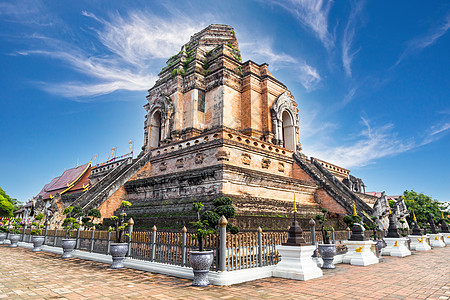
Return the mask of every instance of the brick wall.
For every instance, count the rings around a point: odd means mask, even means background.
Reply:
[[[321,207],[325,208],[329,211],[338,214],[347,214],[347,211],[329,195],[324,189],[320,188],[315,192],[315,193],[314,197],[317,203],[318,202],[319,203]]]
[[[306,181],[315,183],[315,182],[306,172],[302,170],[300,166],[295,163],[293,163],[292,177],[296,179],[298,179]]]

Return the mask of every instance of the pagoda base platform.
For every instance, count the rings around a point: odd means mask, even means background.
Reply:
[[[450,245],[450,233],[441,233],[443,236],[444,243],[447,245]]]
[[[408,237],[411,241],[410,246],[411,250],[416,251],[426,251],[431,250],[431,248],[428,242],[428,236],[424,235],[409,235]]]
[[[379,263],[379,260],[371,250],[372,245],[376,244],[375,242],[370,240],[362,241],[350,241],[348,240],[343,242],[347,247],[348,250],[346,254],[343,259],[343,263],[347,263],[352,265],[363,266],[367,266],[373,264]]]
[[[315,263],[312,258],[313,253],[316,248],[315,246],[286,246],[280,245],[275,248],[280,253],[281,261],[276,266],[272,273],[272,277],[279,277],[289,279],[302,280],[304,281],[324,276],[322,271]]]
[[[384,240],[387,246],[383,248],[381,254],[384,255],[394,256],[399,257],[403,257],[411,255],[411,251],[406,247],[407,238],[386,238],[386,237],[382,240]]]
[[[443,235],[440,233],[436,234],[427,234],[430,240],[430,244],[432,248],[434,248],[445,247],[446,245],[443,240]]]

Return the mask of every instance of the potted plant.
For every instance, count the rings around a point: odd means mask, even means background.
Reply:
[[[127,214],[124,211],[124,209],[130,207],[131,203],[127,201],[122,201],[120,206],[121,210],[119,216],[112,216],[111,220],[115,222],[115,243],[111,243],[110,248],[110,252],[112,256],[113,262],[111,266],[112,269],[119,269],[124,267],[123,261],[128,251],[128,243],[122,242],[122,238],[126,235],[130,240],[131,236],[129,233],[124,232],[126,228],[127,228],[129,224],[125,222],[125,218]],[[110,232],[114,231],[113,227],[109,227],[108,231]]]
[[[22,223],[22,218],[16,218],[16,219],[12,221],[12,226],[9,231],[9,239],[11,243],[10,247],[18,247],[18,242],[20,239],[20,230],[19,230],[22,226],[21,221]]]
[[[75,248],[77,240],[72,238],[73,230],[79,228],[79,225],[77,221],[74,217],[69,217],[68,214],[72,213],[73,207],[69,206],[69,207],[65,208],[62,214],[67,216],[64,220],[62,225],[65,231],[66,231],[64,240],[63,238],[62,240],[62,244],[63,252],[62,258],[64,259],[73,257],[72,253]]]
[[[206,236],[217,233],[214,229],[210,228],[209,224],[207,219],[201,220],[200,216],[200,212],[204,206],[201,202],[194,202],[192,209],[196,212],[197,216],[197,221],[192,223],[196,230],[195,237],[198,241],[199,247],[198,251],[190,251],[189,261],[194,273],[193,286],[208,286],[209,284],[208,276],[209,270],[214,258],[213,252],[212,250],[206,251],[203,248],[203,240]]]
[[[44,241],[44,236],[40,235],[42,234],[42,229],[45,227],[41,223],[44,218],[44,214],[41,213],[36,216],[31,224],[31,230],[30,234],[33,235],[32,240],[34,247],[32,251],[37,252],[41,251],[41,247]]]
[[[328,210],[322,207],[322,214],[316,214],[315,218],[321,226],[321,230],[323,239],[323,244],[318,244],[319,253],[323,260],[323,264],[322,268],[327,269],[334,269],[335,267],[333,263],[334,257],[336,254],[336,244],[331,244],[330,239],[330,233],[334,230],[332,226],[325,226],[327,219]]]
[[[7,234],[8,230],[6,224],[7,221],[3,218],[0,218],[0,244],[3,244],[5,239],[6,239]]]

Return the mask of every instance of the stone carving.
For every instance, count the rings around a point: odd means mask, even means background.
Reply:
[[[160,112],[161,116],[160,125],[160,141],[167,140],[171,140],[171,134],[173,126],[173,122],[174,108],[173,102],[171,98],[161,93],[157,98],[153,100],[148,98],[149,103],[143,107],[147,110],[147,116],[144,123],[147,128],[153,123],[152,116],[154,116],[156,112]],[[144,140],[147,145],[149,133],[147,129],[147,133],[144,133],[145,140]]]
[[[202,164],[204,160],[204,154],[202,153],[197,153],[195,156],[195,164]]]
[[[165,171],[167,169],[167,165],[166,162],[161,162],[160,167],[159,166],[160,171]]]
[[[175,164],[175,166],[178,168],[183,168],[184,166],[184,159],[182,158],[178,158]]]
[[[230,153],[228,149],[221,147],[223,148],[219,148],[216,153],[216,157],[218,161],[223,161],[221,160],[229,161],[230,155]]]
[[[261,162],[262,164],[262,168],[264,169],[268,169],[271,163],[271,160],[267,158],[263,158]]]
[[[280,162],[279,161],[278,167],[278,171],[284,173],[284,164]]]
[[[250,165],[251,161],[251,158],[250,154],[246,153],[242,153],[242,163],[245,165]]]
[[[361,178],[357,178],[351,175],[348,175],[348,178],[346,178],[342,181],[351,191],[361,193],[365,193],[365,187],[364,183]]]

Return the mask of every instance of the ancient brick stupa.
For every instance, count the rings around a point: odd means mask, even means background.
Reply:
[[[286,228],[290,223],[294,192],[299,210],[295,221],[306,226],[309,219],[325,208],[336,218],[351,213],[353,201],[357,210],[372,214],[372,207],[362,199],[370,199],[358,189],[351,189],[344,185],[343,181],[350,178],[350,170],[303,154],[299,137],[299,107],[292,94],[286,86],[273,76],[267,63],[260,64],[251,60],[243,61],[234,29],[229,25],[212,24],[191,37],[167,62],[158,75],[157,82],[148,91],[144,108],[146,112],[143,131],[144,143],[141,153],[135,158],[130,158],[110,171],[101,171],[102,176],[91,180],[89,190],[69,205],[80,205],[86,211],[95,208],[101,208],[103,218],[108,218],[117,211],[123,199],[133,203],[126,213],[135,220],[137,229],[155,224],[163,228],[181,228],[192,220],[192,202],[202,202],[206,209],[212,208],[212,200],[219,197],[231,197],[236,212],[236,219],[234,223],[243,229],[254,229],[259,226],[272,229]]]

